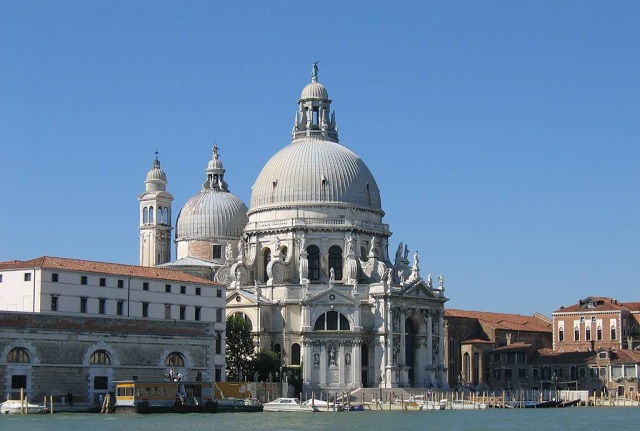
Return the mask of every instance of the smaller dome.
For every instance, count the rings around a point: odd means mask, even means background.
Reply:
[[[147,173],[145,182],[147,191],[164,191],[167,183],[166,173],[161,169],[159,159],[157,158],[154,160],[152,169]]]
[[[146,181],[166,181],[166,175],[165,173],[162,169],[158,168],[153,168],[148,172],[146,177]]]
[[[210,240],[220,238],[240,238],[248,221],[246,205],[236,196],[228,192],[212,190],[204,190],[191,198],[182,208],[177,218],[176,225],[176,241],[187,240]]]
[[[327,90],[323,85],[315,81],[304,87],[301,94],[300,98],[301,100],[310,99],[328,100],[329,99]]]

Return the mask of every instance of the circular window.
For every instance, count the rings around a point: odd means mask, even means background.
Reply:
[[[330,300],[334,300],[335,298],[335,294],[330,294],[329,297]]]
[[[239,302],[241,301],[241,297],[239,295],[236,297],[236,301]]]

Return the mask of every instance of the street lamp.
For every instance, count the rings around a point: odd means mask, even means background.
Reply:
[[[557,397],[557,389],[556,391],[557,386],[558,378],[555,372],[554,372],[551,377],[551,382],[553,386],[553,399],[554,401]]]

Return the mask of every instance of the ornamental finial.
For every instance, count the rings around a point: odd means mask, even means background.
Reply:
[[[314,61],[312,67],[312,82],[317,82],[318,68],[318,61]]]

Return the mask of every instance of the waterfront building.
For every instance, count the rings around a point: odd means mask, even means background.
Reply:
[[[449,371],[448,380],[451,387],[479,390],[498,390],[531,387],[528,360],[538,349],[552,347],[551,321],[545,316],[538,314],[527,316],[513,314],[447,309],[445,315],[446,364]]]
[[[225,303],[224,286],[203,278],[166,269],[52,257],[42,257],[27,261],[0,262],[0,383],[0,391],[13,397],[23,387],[30,396],[65,394],[70,388],[81,399],[91,400],[112,388],[112,382],[119,379],[144,378],[162,379],[168,367],[189,379],[224,380],[224,313]]]
[[[632,350],[640,344],[640,302],[620,302],[614,299],[605,297],[590,296],[570,306],[563,307],[553,312],[553,349],[560,352],[569,351],[593,351],[600,348],[609,349],[628,349]]]

